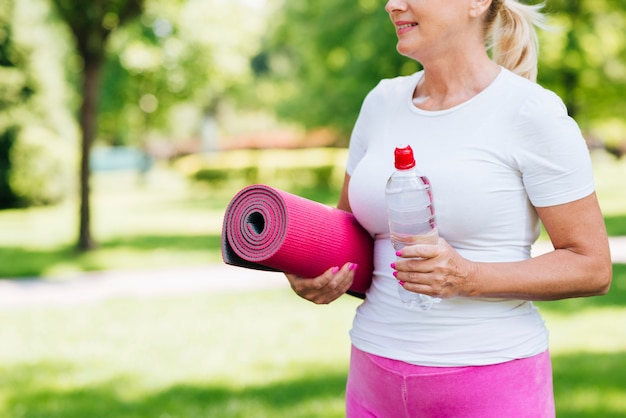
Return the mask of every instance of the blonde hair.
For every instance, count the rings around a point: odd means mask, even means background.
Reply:
[[[527,5],[514,0],[493,0],[485,17],[485,33],[488,47],[491,51],[492,59],[497,63],[517,74],[522,76],[532,81],[536,81],[538,62],[538,41],[535,27],[545,28],[545,18],[541,11],[543,5]]]

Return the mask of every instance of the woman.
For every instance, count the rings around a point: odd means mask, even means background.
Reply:
[[[590,160],[583,136],[556,95],[535,84],[537,58],[534,26],[542,23],[539,9],[510,0],[389,0],[385,8],[397,30],[399,52],[421,63],[424,70],[410,76],[384,80],[367,95],[352,134],[345,180],[338,207],[353,212],[361,224],[375,237],[373,282],[364,302],[358,307],[350,335],[353,344],[346,397],[347,417],[553,417],[555,413],[547,329],[531,301],[599,295],[607,293],[613,275],[606,231],[595,194]],[[399,143],[412,145],[419,169],[431,180],[440,236],[438,244],[405,247],[397,258],[389,239],[385,208],[384,185],[393,169],[393,150]],[[292,287],[298,295],[316,303],[329,303],[345,293],[354,278],[353,265],[330,267],[322,276],[312,279],[287,275]],[[443,299],[426,312],[403,307],[397,294],[398,280],[408,290]],[[555,251],[531,259],[530,247],[538,237],[540,220],[549,234]]]

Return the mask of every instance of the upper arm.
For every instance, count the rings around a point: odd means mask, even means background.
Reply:
[[[569,203],[547,207],[537,207],[537,212],[550,238],[555,250],[568,250],[579,255],[586,256],[590,268],[598,269],[598,273],[610,271],[611,267],[611,260],[607,234],[602,215],[595,192],[586,197]]]

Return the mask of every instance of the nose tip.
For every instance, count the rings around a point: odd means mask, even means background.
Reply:
[[[388,0],[385,6],[385,10],[389,13],[391,13],[394,11],[398,10],[402,10],[405,5],[405,2],[401,0]]]

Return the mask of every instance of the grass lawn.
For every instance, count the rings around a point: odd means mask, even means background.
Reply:
[[[91,305],[21,309],[0,312],[0,413],[0,417],[52,417],[74,418],[97,417],[341,417],[343,413],[343,396],[349,346],[347,331],[357,300],[349,296],[330,306],[319,307],[297,298],[289,289],[243,293],[228,293],[160,299],[127,300],[121,299]]]
[[[205,294],[153,299],[117,299],[92,304],[0,310],[0,417],[46,418],[233,417],[319,417],[343,417],[343,400],[349,350],[348,331],[358,300],[347,296],[328,306],[317,306],[300,299],[288,289],[249,292]],[[626,286],[626,265],[617,265],[616,285],[608,296],[539,304],[551,330],[551,349],[554,361],[555,390],[559,417],[573,418],[626,417],[626,312],[626,302],[622,296]]]
[[[85,254],[76,254],[78,203],[72,200],[55,207],[0,211],[0,259],[13,261],[0,264],[0,277],[20,277],[35,276],[61,278],[71,276],[81,271],[132,268],[154,268],[177,265],[190,265],[221,261],[219,246],[219,234],[224,206],[228,199],[224,194],[213,194],[205,188],[194,188],[174,173],[164,170],[154,170],[143,183],[134,172],[96,174],[93,178],[93,196],[92,203],[93,237],[100,246],[95,250]]]
[[[315,306],[296,297],[289,289],[253,292],[204,294],[146,299],[118,299],[82,305],[0,309],[0,418],[100,418],[286,417],[342,417],[349,344],[347,333],[358,300],[347,296],[328,306]],[[141,187],[133,174],[121,173],[94,176],[94,234],[101,247],[92,253],[79,255],[74,252],[78,206],[74,201],[57,207],[0,212],[0,277],[42,276],[56,278],[70,277],[80,271],[116,268],[148,268],[219,262],[219,233],[225,205],[238,188],[218,190],[189,186],[172,173],[156,170]],[[608,296],[539,303],[550,329],[558,418],[626,417],[626,265],[615,265],[614,285]],[[626,235],[626,199],[623,185],[626,163],[596,156],[598,194],[611,235]],[[309,191],[307,197],[333,204],[337,191]]]

